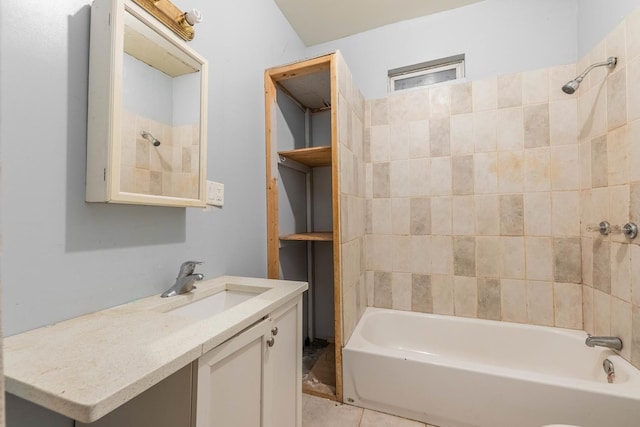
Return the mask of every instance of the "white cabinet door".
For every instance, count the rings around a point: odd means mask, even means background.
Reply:
[[[197,427],[258,427],[262,425],[262,384],[264,368],[265,342],[265,335],[270,332],[271,319],[265,319],[251,328],[212,350],[200,358],[198,372],[198,390],[196,423]]]
[[[288,304],[271,315],[272,323],[270,336],[274,344],[268,348],[265,357],[266,359],[264,401],[265,422],[264,427],[301,427],[301,382],[302,360],[302,317],[301,300],[297,299],[294,304]]]

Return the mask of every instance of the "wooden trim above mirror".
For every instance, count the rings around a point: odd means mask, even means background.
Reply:
[[[194,28],[185,20],[183,12],[169,0],[132,0],[135,2],[183,39],[187,41],[193,40],[195,33]]]

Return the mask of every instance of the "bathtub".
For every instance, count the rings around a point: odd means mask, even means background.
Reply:
[[[571,424],[586,427],[640,427],[640,372],[610,349],[586,347],[584,332],[555,328],[372,308],[367,309],[343,351],[343,391],[345,403],[392,414],[442,427],[538,427],[550,424]],[[614,363],[616,376],[613,384],[608,383],[601,364],[606,357]]]

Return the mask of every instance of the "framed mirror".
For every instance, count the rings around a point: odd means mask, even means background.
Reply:
[[[90,202],[103,202],[168,206],[205,207],[206,185],[206,157],[207,61],[147,12],[131,0],[95,0],[92,5],[91,25],[86,200]]]

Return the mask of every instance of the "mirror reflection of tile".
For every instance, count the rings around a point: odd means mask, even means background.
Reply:
[[[123,117],[121,151],[121,173],[120,180],[121,190],[125,192],[163,196],[197,199],[199,195],[199,123],[172,126],[131,112],[124,112]],[[156,146],[142,136],[143,131],[150,132],[161,144]]]

